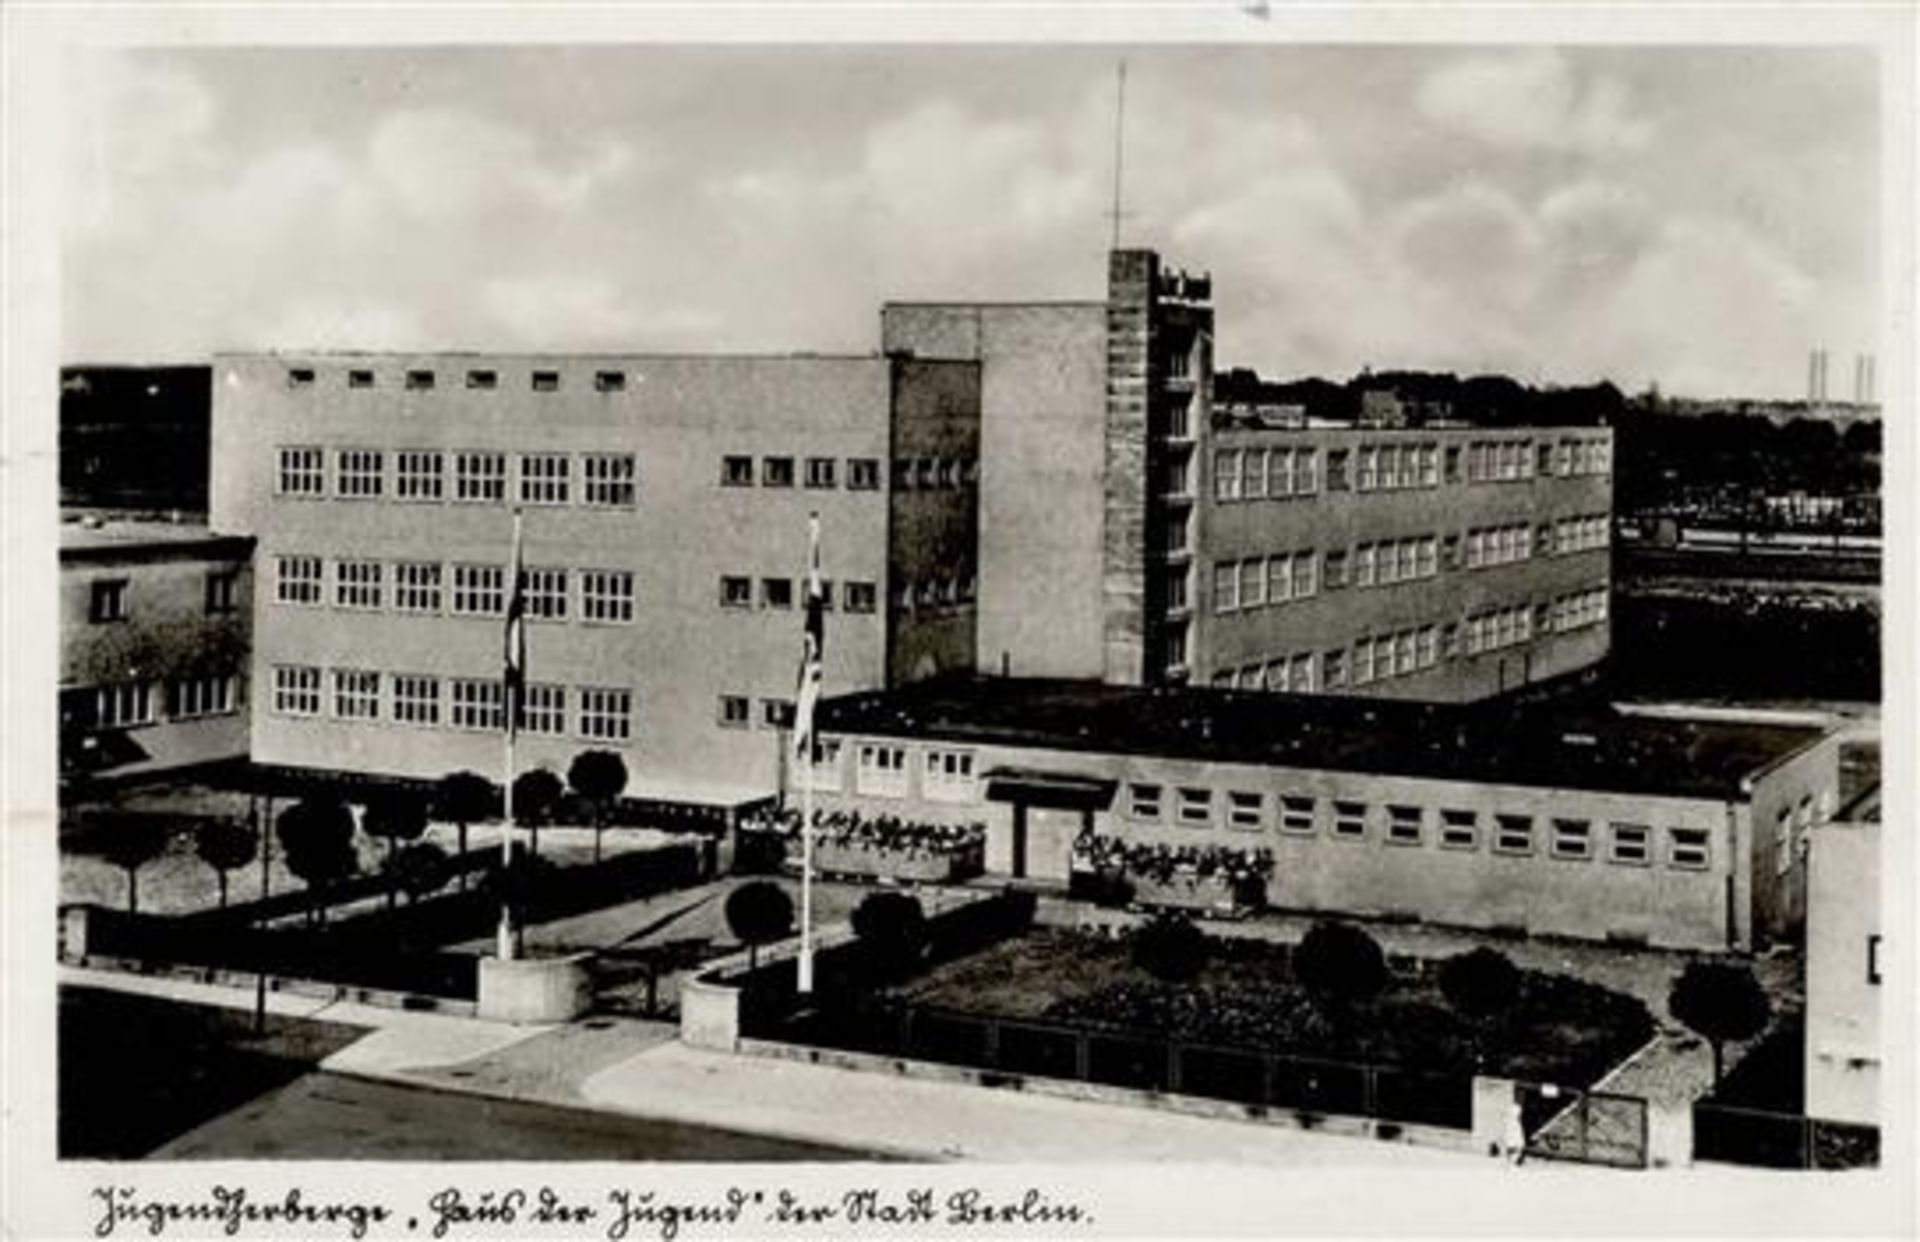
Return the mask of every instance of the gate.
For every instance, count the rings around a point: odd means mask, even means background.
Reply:
[[[1525,1151],[1528,1156],[1628,1168],[1647,1168],[1647,1103],[1644,1098],[1600,1092],[1585,1092],[1542,1084],[1519,1084],[1522,1123],[1526,1134]]]

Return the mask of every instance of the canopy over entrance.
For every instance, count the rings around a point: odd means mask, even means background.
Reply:
[[[997,767],[985,772],[987,800],[1043,808],[1089,811],[1105,810],[1111,806],[1118,785],[1118,781],[1027,768]]]

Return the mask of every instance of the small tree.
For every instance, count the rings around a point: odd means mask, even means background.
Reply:
[[[102,858],[127,872],[128,913],[137,912],[137,874],[140,868],[157,858],[167,849],[171,836],[171,823],[165,818],[156,814],[134,812],[97,815],[93,817],[93,826],[99,834],[97,850]]]
[[[629,780],[628,770],[620,754],[607,750],[587,750],[574,757],[567,774],[567,784],[591,809],[594,844],[593,860],[597,864],[601,858],[601,846],[606,817],[614,801],[624,792]]]
[[[1770,1000],[1748,967],[1730,963],[1694,962],[1687,965],[1672,986],[1667,1005],[1672,1016],[1709,1042],[1712,1050],[1715,1090],[1722,1082],[1724,1044],[1752,1039],[1766,1029],[1772,1015]]]
[[[442,889],[451,880],[452,868],[448,855],[440,846],[430,843],[417,843],[408,846],[390,858],[387,865],[398,887],[406,892],[411,903]]]
[[[1292,960],[1294,979],[1307,991],[1323,1014],[1329,1017],[1348,1015],[1353,1007],[1377,995],[1386,984],[1385,957],[1377,942],[1361,928],[1339,923],[1321,923],[1310,929],[1293,951]]]
[[[761,945],[776,942],[791,933],[794,919],[794,906],[791,896],[778,884],[769,880],[759,880],[740,885],[729,894],[724,909],[726,921],[735,938],[750,948],[750,970],[757,970],[757,950]]]
[[[1131,961],[1138,967],[1162,982],[1172,984],[1186,983],[1197,977],[1207,964],[1211,948],[1207,937],[1190,919],[1175,913],[1162,912],[1134,931],[1131,940]]]
[[[432,814],[435,818],[456,824],[458,853],[463,859],[467,851],[469,825],[492,814],[494,800],[493,787],[486,779],[471,771],[461,770],[442,778],[435,791]],[[460,886],[463,892],[466,886],[464,867],[460,876]]]
[[[339,799],[323,795],[304,798],[281,814],[277,828],[287,868],[308,886],[310,897],[309,918],[324,922],[327,889],[358,872],[358,857],[353,848],[354,822],[350,809]]]
[[[386,843],[385,868],[389,874],[388,907],[396,904],[398,876],[394,869],[395,854],[399,843],[417,841],[423,836],[428,825],[426,803],[420,796],[403,790],[386,790],[372,795],[365,804],[361,817],[361,830],[369,836],[384,839]]]
[[[230,818],[213,818],[200,823],[195,835],[196,850],[199,857],[216,871],[218,879],[219,905],[223,910],[228,904],[229,872],[251,863],[258,853],[259,837],[257,829],[246,821]]]
[[[1443,995],[1451,1008],[1469,1024],[1474,1033],[1476,1065],[1484,1059],[1484,1035],[1494,1019],[1510,1011],[1520,996],[1521,973],[1505,955],[1491,948],[1480,947],[1448,958],[1441,964],[1438,981]]]
[[[927,933],[924,909],[917,898],[898,892],[880,891],[868,895],[853,912],[850,925],[883,978],[902,978],[917,965],[926,948]]]
[[[558,776],[548,769],[538,768],[522,773],[514,779],[512,788],[514,823],[529,830],[529,851],[537,855],[538,828],[549,821],[555,805],[565,791]]]

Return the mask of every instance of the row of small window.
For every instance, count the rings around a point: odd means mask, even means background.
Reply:
[[[920,755],[921,796],[930,801],[969,802],[977,800],[976,757],[973,751],[944,748],[927,748]],[[854,791],[865,796],[900,798],[908,797],[909,765],[905,746],[881,742],[861,742],[855,750]],[[840,743],[839,739],[824,739],[815,777],[830,769],[837,770]]]
[[[508,600],[507,567],[495,564],[453,564],[340,559],[333,562],[332,606],[357,610],[379,610],[390,606],[399,612],[481,617],[503,617]],[[590,623],[629,624],[634,616],[634,574],[627,570],[529,567],[522,569],[522,592],[526,616],[536,620],[565,621],[574,613],[573,583],[578,582],[578,618]],[[275,601],[298,606],[319,606],[327,601],[326,562],[319,556],[283,555],[275,557]]]
[[[759,604],[761,608],[782,610],[794,607],[797,595],[805,590],[805,582],[782,577],[760,578]],[[749,609],[755,606],[754,578],[743,575],[723,575],[720,579],[720,606],[731,609]],[[877,585],[870,581],[848,581],[840,584],[841,605],[847,613],[873,613],[877,605]],[[824,607],[830,611],[834,606],[835,581],[823,578],[821,582]]]
[[[759,458],[758,485],[765,488],[788,489],[796,485],[796,458],[776,455]],[[840,458],[812,455],[804,459],[804,483],[807,488],[819,490],[836,488],[839,474]],[[880,466],[877,458],[846,458],[845,463],[846,488],[857,491],[879,490],[880,485]],[[756,459],[750,455],[728,455],[722,457],[720,482],[723,487],[751,487],[756,485]]]
[[[1318,592],[1317,572],[1318,556],[1313,550],[1218,563],[1214,567],[1214,608],[1217,613],[1227,613],[1315,597]],[[1184,588],[1184,577],[1171,578],[1169,606],[1184,605],[1185,600],[1177,598]]]
[[[127,620],[130,615],[131,580],[126,578],[97,579],[89,585],[89,623],[101,624]],[[207,571],[204,590],[204,610],[207,615],[227,615],[237,611],[238,570],[218,569]]]
[[[1533,526],[1525,522],[1496,527],[1470,528],[1465,542],[1466,566],[1471,569],[1490,567],[1515,563],[1529,559],[1533,553]]]
[[[465,370],[465,388],[470,391],[495,392],[500,386],[500,374],[497,370],[476,368]],[[562,385],[561,374],[558,370],[534,369],[528,373],[529,391],[545,393],[559,392]],[[593,390],[603,393],[623,392],[627,387],[627,376],[623,370],[599,370],[594,373]],[[433,391],[438,385],[438,374],[432,369],[410,369],[404,372],[403,387],[409,391]],[[364,390],[376,387],[376,374],[372,369],[354,368],[345,372],[346,386],[350,389]],[[314,368],[294,367],[287,370],[287,385],[294,390],[314,387],[318,378]]]
[[[373,500],[387,496],[411,502],[505,503],[510,491],[510,457],[518,460],[516,499],[522,504],[552,506],[578,503],[591,507],[629,508],[636,502],[636,461],[631,453],[580,453],[576,472],[574,455],[561,452],[509,454],[503,451],[473,450],[342,448],[333,452],[333,496],[340,499]],[[290,497],[327,497],[327,450],[314,446],[281,446],[277,451],[276,493]]]
[[[1435,823],[1425,806],[1388,803],[1381,821],[1366,802],[1334,799],[1324,803],[1312,796],[1283,794],[1274,799],[1256,791],[1226,791],[1223,806],[1216,808],[1216,791],[1205,787],[1174,787],[1171,823],[1207,830],[1222,822],[1232,830],[1265,831],[1274,823],[1285,834],[1312,835],[1324,824],[1333,838],[1366,840],[1378,827],[1382,840],[1394,845],[1423,846],[1432,837],[1443,849],[1478,850],[1483,840],[1482,813],[1473,810],[1441,809]],[[1555,817],[1545,823],[1546,852],[1553,858],[1575,861],[1595,858],[1598,841],[1592,820]],[[1616,822],[1608,824],[1606,859],[1617,864],[1646,866],[1653,861],[1654,830],[1649,825]],[[1494,853],[1531,855],[1539,848],[1538,824],[1533,816],[1501,813],[1490,816],[1490,846]],[[1670,867],[1699,870],[1711,866],[1710,832],[1704,828],[1669,827],[1665,860]],[[1162,785],[1135,783],[1129,786],[1128,817],[1137,822],[1164,822],[1168,813],[1167,791]]]
[[[1214,455],[1214,494],[1217,502],[1314,495],[1319,491],[1319,457],[1317,449],[1269,449],[1221,450]],[[1166,490],[1172,495],[1185,495],[1184,463],[1167,477]]]
[[[387,721],[430,728],[446,724],[456,729],[503,731],[507,721],[505,684],[499,679],[445,678],[432,675],[281,665],[273,668],[272,705],[275,714],[297,717],[321,717],[357,721]],[[529,682],[523,691],[520,731],[537,736],[566,736],[571,706],[574,736],[595,740],[628,741],[633,735],[634,693],[627,688],[567,687]]]
[[[1433,624],[1356,640],[1350,649],[1327,650],[1319,657],[1317,674],[1313,653],[1281,655],[1238,668],[1215,671],[1211,680],[1215,688],[1300,693],[1332,692],[1423,672],[1448,660],[1494,652],[1531,641],[1538,627],[1544,632],[1564,632],[1605,621],[1607,590],[1603,588],[1568,595],[1538,606],[1521,605],[1474,614],[1463,623]]]
[[[1607,475],[1611,470],[1611,440],[1604,437],[1577,437],[1535,442],[1529,439],[1476,440],[1469,445],[1467,456],[1467,476],[1470,481],[1509,481],[1551,476],[1574,477]]]
[[[156,711],[154,683],[128,681],[63,692],[64,708],[96,728],[122,728],[155,724],[163,718]],[[172,679],[164,683],[164,720],[185,721],[234,714],[237,710],[237,678],[231,673]]]
[[[1445,476],[1447,483],[1512,481],[1541,476],[1605,475],[1610,472],[1611,442],[1588,438],[1535,443],[1531,438],[1475,440],[1466,446],[1452,445],[1445,450]],[[1213,493],[1215,501],[1226,502],[1316,494],[1320,487],[1318,450],[1306,448],[1247,448],[1217,450],[1213,464]],[[1364,444],[1356,449],[1328,450],[1324,483],[1328,490],[1367,492],[1439,487],[1442,478],[1439,442],[1413,442],[1396,444]],[[1166,477],[1165,490],[1174,495],[1185,494],[1184,468],[1175,467]]]
[[[1542,552],[1566,554],[1607,548],[1610,541],[1610,522],[1607,514],[1594,514],[1556,520],[1550,527],[1541,527],[1543,535],[1550,535]]]

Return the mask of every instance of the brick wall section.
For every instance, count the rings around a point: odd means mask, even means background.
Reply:
[[[1154,286],[1158,272],[1158,258],[1150,251],[1115,251],[1110,255],[1104,453],[1102,556],[1102,621],[1103,679],[1113,684],[1139,684],[1145,679],[1145,561],[1148,407],[1153,384]]]

